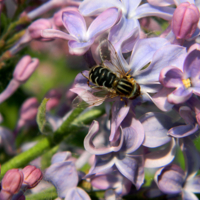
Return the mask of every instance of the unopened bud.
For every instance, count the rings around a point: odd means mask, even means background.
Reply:
[[[0,194],[0,198],[3,199],[10,199],[14,194],[18,193],[22,185],[23,179],[24,178],[23,175],[22,171],[18,169],[12,169],[8,171],[7,171],[2,180],[1,185],[2,189]]]
[[[27,99],[23,104],[20,110],[20,118],[22,118],[22,119],[27,121],[34,120],[36,117],[39,105],[38,100],[34,97]]]
[[[30,77],[37,67],[39,63],[39,60],[37,59],[33,59],[28,55],[25,56],[20,60],[15,68],[13,75],[14,79],[22,83],[26,82],[28,79]]]
[[[23,104],[20,110],[20,117],[17,123],[16,127],[14,131],[15,136],[16,135],[22,127],[36,123],[36,117],[39,105],[38,100],[34,97],[27,99]]]
[[[34,187],[42,180],[43,176],[43,175],[40,169],[35,167],[36,166],[29,165],[22,169],[24,175],[24,179],[23,183],[24,187],[27,187],[29,189]]]
[[[59,103],[62,96],[61,92],[55,89],[53,89],[49,91],[45,96],[46,98],[50,98],[49,99],[46,106],[46,110],[48,111],[56,107]]]
[[[28,29],[29,33],[32,39],[35,39],[43,41],[48,41],[53,39],[48,39],[41,37],[41,31],[47,29],[51,29],[53,25],[52,24],[50,19],[39,19],[35,21],[28,27]]]
[[[199,12],[198,8],[193,4],[187,3],[189,2],[185,2],[178,5],[178,6],[175,10],[172,19],[172,30],[175,35],[177,39],[188,39],[192,36],[195,31],[197,27],[200,15]]]

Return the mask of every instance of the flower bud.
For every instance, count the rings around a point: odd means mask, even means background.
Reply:
[[[22,118],[24,120],[29,121],[31,120],[35,120],[37,113],[39,105],[38,100],[34,97],[27,99],[23,104],[20,110],[20,118]]]
[[[62,96],[61,92],[55,89],[53,89],[49,91],[45,96],[46,98],[50,98],[49,99],[46,106],[46,110],[48,111],[56,107],[59,103]]]
[[[41,36],[41,31],[46,29],[50,29],[54,28],[51,26],[53,26],[51,22],[51,20],[45,19],[39,19],[35,21],[28,27],[28,29],[29,33],[32,39],[35,39],[43,41],[48,41],[53,39],[49,39],[43,38]]]
[[[26,188],[30,189],[36,186],[40,181],[41,179],[42,181],[43,175],[40,169],[35,167],[36,166],[29,165],[25,167],[25,169],[24,167],[22,171],[24,175],[24,179],[23,183],[24,187],[28,187]]]
[[[187,3],[189,2],[185,2],[178,5],[178,6],[175,10],[172,19],[172,30],[175,35],[177,39],[188,39],[192,36],[195,31],[197,27],[200,15],[199,12],[198,8],[193,4]]]
[[[21,83],[23,83],[27,81],[29,77],[30,77],[37,67],[39,63],[39,60],[37,59],[30,59],[32,58],[28,55],[25,56],[20,60],[15,68],[13,75],[14,79],[20,82]]]
[[[36,117],[39,105],[39,104],[36,98],[34,97],[27,99],[23,104],[20,110],[20,117],[17,123],[16,127],[14,131],[15,136],[16,135],[22,127],[36,123]]]
[[[22,185],[23,179],[24,178],[23,175],[22,171],[18,169],[12,169],[8,171],[7,171],[3,178],[1,183],[2,189],[0,195],[0,199],[10,199],[14,194],[18,193]]]

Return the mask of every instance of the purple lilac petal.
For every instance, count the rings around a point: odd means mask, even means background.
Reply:
[[[168,164],[174,159],[175,155],[176,147],[176,143],[174,138],[172,138],[169,146],[163,150],[160,150],[149,153],[145,155],[145,167],[149,168],[153,168],[160,167],[164,166]]]
[[[121,9],[123,6],[123,5],[120,1],[116,0],[95,0],[95,4],[93,1],[89,0],[85,0],[80,4],[79,9],[79,11],[83,14],[81,15],[88,16],[97,15],[99,14],[108,8],[112,7],[116,7]]]
[[[144,139],[144,129],[142,125],[139,120],[136,119],[132,117],[132,122],[130,126],[131,127],[125,128],[123,129],[124,135],[124,145],[126,149],[126,153],[131,153],[137,150],[141,145]]]
[[[158,82],[152,82],[154,83],[149,82],[148,84],[140,85],[141,92],[144,93],[155,93],[159,91],[162,87],[162,85]]]
[[[133,48],[136,42],[139,38],[139,30],[138,26],[133,30],[133,34],[131,36],[130,35],[130,34],[128,35],[127,33],[126,36],[130,36],[128,39],[125,41],[123,43],[121,47],[121,49],[122,53],[126,53],[132,51]],[[139,23],[139,21],[137,20],[131,20],[136,22],[134,23]]]
[[[95,177],[91,179],[91,183],[93,187],[95,187],[99,189],[105,190],[111,188],[115,188],[115,192],[119,195],[124,195],[128,194],[131,188],[132,184],[133,183],[126,178],[115,168],[113,171],[105,174],[100,175],[96,175]]]
[[[140,169],[145,170],[143,168],[143,164],[142,157],[132,156],[126,156],[123,158],[118,158],[115,163],[116,166],[121,173],[135,185],[137,189],[139,189],[143,183],[144,180],[142,182],[138,183],[137,182],[137,176],[140,175],[141,177],[142,173],[140,174],[138,173]],[[143,170],[143,175],[144,175],[144,171]],[[144,178],[144,176],[142,177]]]
[[[45,180],[49,181],[55,186],[59,197],[64,198],[66,195],[69,189],[73,187],[76,187],[78,183],[78,176],[74,163],[70,161],[66,161],[66,162],[55,163],[48,168],[47,169],[45,173]]]
[[[195,124],[196,123],[196,119],[194,118],[192,114],[192,110],[188,107],[186,106],[182,106],[181,108],[180,106],[179,113],[180,115],[184,120],[186,124]]]
[[[182,192],[182,200],[199,200],[199,199],[196,195],[191,192],[184,190]]]
[[[177,194],[181,192],[182,191],[182,187],[184,182],[185,174],[183,170],[178,166],[173,164],[174,165],[169,165],[157,171],[155,175],[155,181],[157,184],[159,188],[163,193],[170,194]]]
[[[97,149],[93,143],[93,139],[97,133],[99,129],[99,123],[97,121],[93,121],[93,123],[91,125],[88,133],[84,140],[84,146],[86,150],[87,151],[92,154],[99,155],[107,154],[108,153],[112,152],[116,152],[120,150],[122,146],[123,142],[123,134],[121,135],[119,144],[117,145],[119,146],[104,147],[98,148]]]
[[[92,186],[102,190],[107,190],[105,189],[113,188],[117,181],[118,183],[119,179],[116,175],[112,174],[105,174],[103,175],[98,175],[91,179],[91,182]]]
[[[167,134],[169,128],[171,128],[172,124],[171,118],[168,116],[164,114],[160,113],[148,113],[146,114],[140,118],[140,122],[142,123],[145,133],[145,138],[143,143],[143,147],[144,146],[152,148],[158,147],[169,142],[172,139]]]
[[[116,200],[117,196],[116,198],[116,194],[114,190],[113,189],[109,189],[105,191],[105,196],[104,194],[105,200]]]
[[[145,39],[141,39],[137,41],[133,48],[132,55],[131,53],[130,61],[129,65],[132,70],[131,72],[133,75],[138,73],[136,72],[140,70],[151,61],[154,54],[157,50],[163,46],[164,46],[170,43],[165,39],[163,38],[149,38]]]
[[[174,0],[148,0],[148,3],[152,4],[150,5],[159,6],[166,6],[173,5],[174,4]]]
[[[167,7],[161,7],[153,6],[147,3],[146,3],[142,5],[137,8],[135,12],[135,17],[137,18],[141,18],[150,16],[154,16],[162,18],[166,20],[171,20],[174,12],[175,8]]]
[[[84,71],[83,72],[78,74],[75,79],[74,82],[74,87],[80,88],[79,87],[86,90],[89,90],[90,88],[87,83],[87,79],[81,74],[83,73],[87,78],[89,75],[89,71],[86,70]]]
[[[122,1],[125,6],[126,10],[126,14],[127,18],[131,18],[131,16],[135,11],[140,4],[142,0],[133,0],[135,1],[129,0],[122,0]]]
[[[199,153],[194,145],[193,141],[189,138],[188,137],[183,139],[183,145],[182,143],[181,148],[183,152],[185,160],[185,169],[187,173],[187,181],[193,179],[196,174],[198,171],[200,166]]]
[[[194,94],[198,96],[200,96],[200,87],[196,88],[198,87],[193,87],[191,88]]]
[[[171,128],[168,132],[167,134],[173,137],[177,138],[181,138],[186,137],[196,132],[199,128],[198,129],[198,124],[195,124],[195,126],[191,124],[187,124],[189,125],[182,125],[175,127]]]
[[[138,149],[142,143],[141,141],[137,142],[139,141],[137,140],[142,138],[137,136],[139,136],[139,133],[136,132],[133,127],[130,127],[123,129],[124,135],[124,144],[123,144],[125,149],[122,149],[126,151],[126,153],[131,153]],[[130,152],[127,151],[129,150]]]
[[[82,15],[78,12],[72,10],[70,11],[63,12],[62,17],[63,24],[69,33],[71,35],[76,38],[79,42],[83,42],[86,38],[86,32],[87,30],[85,20]]]
[[[96,158],[94,166],[90,169],[89,173],[84,177],[86,178],[91,177],[93,175],[98,173],[102,173],[105,172],[113,167],[115,163],[115,157],[113,158],[112,154],[109,154],[105,155],[98,156],[100,155],[95,156],[95,158]]]
[[[152,96],[148,95],[149,97],[157,107],[161,110],[166,112],[167,111],[171,110],[171,109],[174,105],[169,103],[167,100],[168,93],[169,95],[172,91],[172,89],[171,88],[167,88],[163,87],[160,91],[151,97]]]
[[[183,73],[179,68],[172,66],[168,66],[161,70],[159,80],[163,86],[164,85],[166,87],[170,88],[174,88],[179,87],[183,85],[182,79],[183,77]]]
[[[71,157],[71,152],[67,151],[63,151],[65,152],[59,152],[55,154],[54,155],[51,160],[51,164],[58,163],[59,162],[63,162],[67,160],[67,159]]]
[[[120,101],[115,101],[113,105],[112,106],[112,112],[111,127],[111,131],[109,139],[111,142],[115,138],[115,134],[117,130],[121,123],[124,119],[128,113],[130,108],[130,105],[125,105],[127,104],[123,101],[118,100]]]
[[[197,91],[199,94],[200,82],[200,72],[196,71],[198,72],[194,75],[192,75],[192,77],[190,79],[194,90],[198,90]]]
[[[160,72],[163,68],[171,65],[176,67],[181,66],[181,65],[186,54],[186,49],[183,47],[176,45],[164,45],[166,46],[162,47],[158,50],[156,52],[153,57],[151,64],[145,69],[140,71],[137,76],[134,76],[134,77],[139,84],[142,84],[150,82],[158,81]],[[172,54],[171,52],[173,52],[173,56]]]
[[[135,43],[139,37],[139,32],[137,28],[135,27],[138,27],[138,20],[127,19],[123,16],[122,16],[119,22],[114,26],[110,30],[108,38],[109,40],[115,48],[117,52],[121,47],[121,46],[124,41],[124,43],[122,47],[122,52],[128,52],[132,50]],[[130,41],[127,41],[127,39],[130,39]]]
[[[191,91],[193,90],[185,89],[184,85],[183,87],[180,87],[175,90],[170,94],[168,95],[168,99],[169,103],[176,104],[184,103],[185,102],[191,97],[193,92]]]
[[[71,41],[68,42],[69,48],[69,50],[70,54],[75,55],[83,55],[90,47],[93,43],[94,41],[94,39],[92,39],[86,42],[81,43],[76,41],[71,40]]]
[[[66,195],[65,200],[73,200],[71,199],[76,200],[91,200],[90,196],[81,188],[77,187],[73,187],[75,188],[70,188]]]
[[[200,175],[196,176],[190,180],[188,180],[184,186],[184,189],[190,192],[195,193],[200,193]]]
[[[50,38],[54,39],[55,38],[60,38],[66,40],[76,40],[76,38],[62,31],[61,31],[54,29],[46,29],[41,32],[41,36],[45,38]]]
[[[200,62],[200,51],[196,49],[192,51],[191,51],[186,58],[184,64],[184,72],[185,76],[184,78],[186,79],[191,77],[195,77],[197,74],[199,77],[200,69],[199,70]]]
[[[111,27],[115,24],[118,18],[118,9],[114,8],[109,8],[99,15],[91,24],[88,29],[87,34],[87,39],[92,39],[90,38],[96,37]]]

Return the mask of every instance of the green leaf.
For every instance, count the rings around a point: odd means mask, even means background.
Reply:
[[[46,120],[46,105],[49,99],[48,98],[44,98],[41,104],[38,109],[37,118],[37,122],[40,132],[46,135],[48,135],[54,132],[53,131],[51,124]]]
[[[1,24],[1,36],[4,32],[5,33],[6,30],[10,23],[10,19],[3,13],[2,12],[0,16]]]

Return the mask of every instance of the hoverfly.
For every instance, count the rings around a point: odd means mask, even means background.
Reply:
[[[105,99],[110,98],[120,97],[121,100],[124,100],[124,98],[130,99],[134,99],[138,97],[141,93],[140,90],[140,86],[129,73],[130,73],[130,69],[127,73],[125,71],[115,49],[109,40],[105,40],[100,43],[100,55],[102,62],[101,64],[95,66],[90,69],[88,77],[82,73],[82,74],[87,80],[88,85],[96,92],[92,94],[98,98],[92,98],[88,97],[86,101],[89,105],[89,106],[93,106],[101,104]],[[73,103],[73,104],[77,104],[77,100],[76,99]],[[85,101],[85,98],[83,98],[84,100]],[[92,84],[89,83],[91,82]]]

